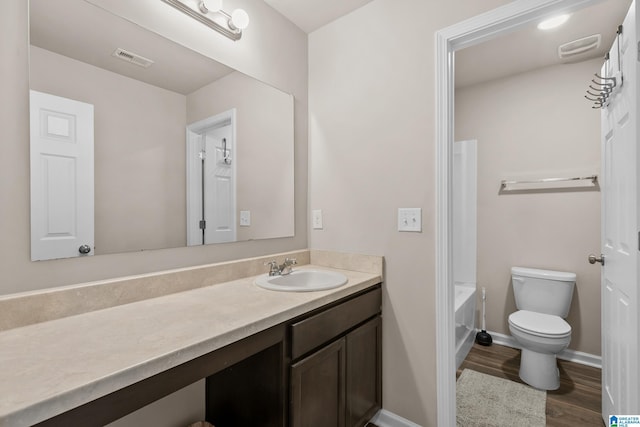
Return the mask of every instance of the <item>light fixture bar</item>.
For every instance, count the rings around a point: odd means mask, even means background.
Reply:
[[[204,24],[234,41],[239,40],[242,36],[242,30],[238,29],[234,30],[228,27],[228,24],[231,17],[225,12],[221,10],[215,12],[219,14],[226,20],[227,27],[194,10],[179,0],[161,0],[170,5],[196,20]]]

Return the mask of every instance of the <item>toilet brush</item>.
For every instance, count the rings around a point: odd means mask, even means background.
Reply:
[[[486,301],[486,291],[484,287],[482,289],[482,330],[476,333],[476,342],[481,345],[486,346],[490,346],[492,343],[492,339],[491,335],[486,332],[486,328],[485,324],[486,320],[486,309],[485,305]]]

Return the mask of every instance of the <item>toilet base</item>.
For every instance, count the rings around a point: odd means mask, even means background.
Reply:
[[[557,365],[556,354],[541,353],[523,348],[522,350],[519,374],[520,378],[526,383],[538,389],[545,390],[554,390],[558,389],[560,385],[559,372]]]

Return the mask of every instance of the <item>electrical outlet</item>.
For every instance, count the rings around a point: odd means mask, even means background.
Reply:
[[[422,232],[421,221],[421,208],[398,208],[398,231],[413,232]]]
[[[250,211],[240,211],[240,226],[250,226],[251,224],[251,216]]]
[[[312,225],[313,229],[323,229],[323,223],[322,210],[313,210],[312,213]]]

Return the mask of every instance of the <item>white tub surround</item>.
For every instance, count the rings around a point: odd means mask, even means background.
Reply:
[[[382,257],[372,264],[369,257],[360,265],[356,256],[352,261],[353,270],[336,269],[348,277],[346,286],[326,291],[295,293],[271,291],[257,287],[253,282],[255,275],[265,273],[264,260],[285,258],[279,254],[265,257],[99,283],[3,298],[6,307],[19,301],[30,306],[29,297],[55,304],[57,296],[64,295],[62,306],[71,303],[74,294],[99,294],[102,290],[92,288],[104,286],[108,295],[128,280],[138,284],[148,283],[153,295],[158,287],[153,285],[157,280],[170,290],[172,282],[184,287],[191,275],[213,268],[221,278],[238,275],[244,270],[248,275],[225,280],[203,279],[205,283],[192,289],[153,297],[97,310],[0,331],[0,396],[0,425],[27,426],[40,422],[233,343],[327,304],[358,292],[382,281]],[[313,259],[313,251],[301,251],[297,261]],[[298,268],[334,269],[323,265],[308,264]],[[6,312],[0,310],[1,324],[16,322],[6,318]],[[147,289],[143,286],[137,292],[143,296]],[[376,265],[375,270],[358,271]]]
[[[476,308],[476,289],[475,285],[455,285],[455,326],[456,348],[456,369],[458,369],[468,354],[473,345],[476,332],[475,324]]]
[[[455,289],[454,303],[455,313],[455,349],[456,369],[460,366],[472,347],[475,335],[476,300],[477,262],[477,140],[472,140],[454,142],[453,147],[453,171],[452,178],[453,190],[452,194],[453,212],[452,248],[453,252],[453,282]]]

